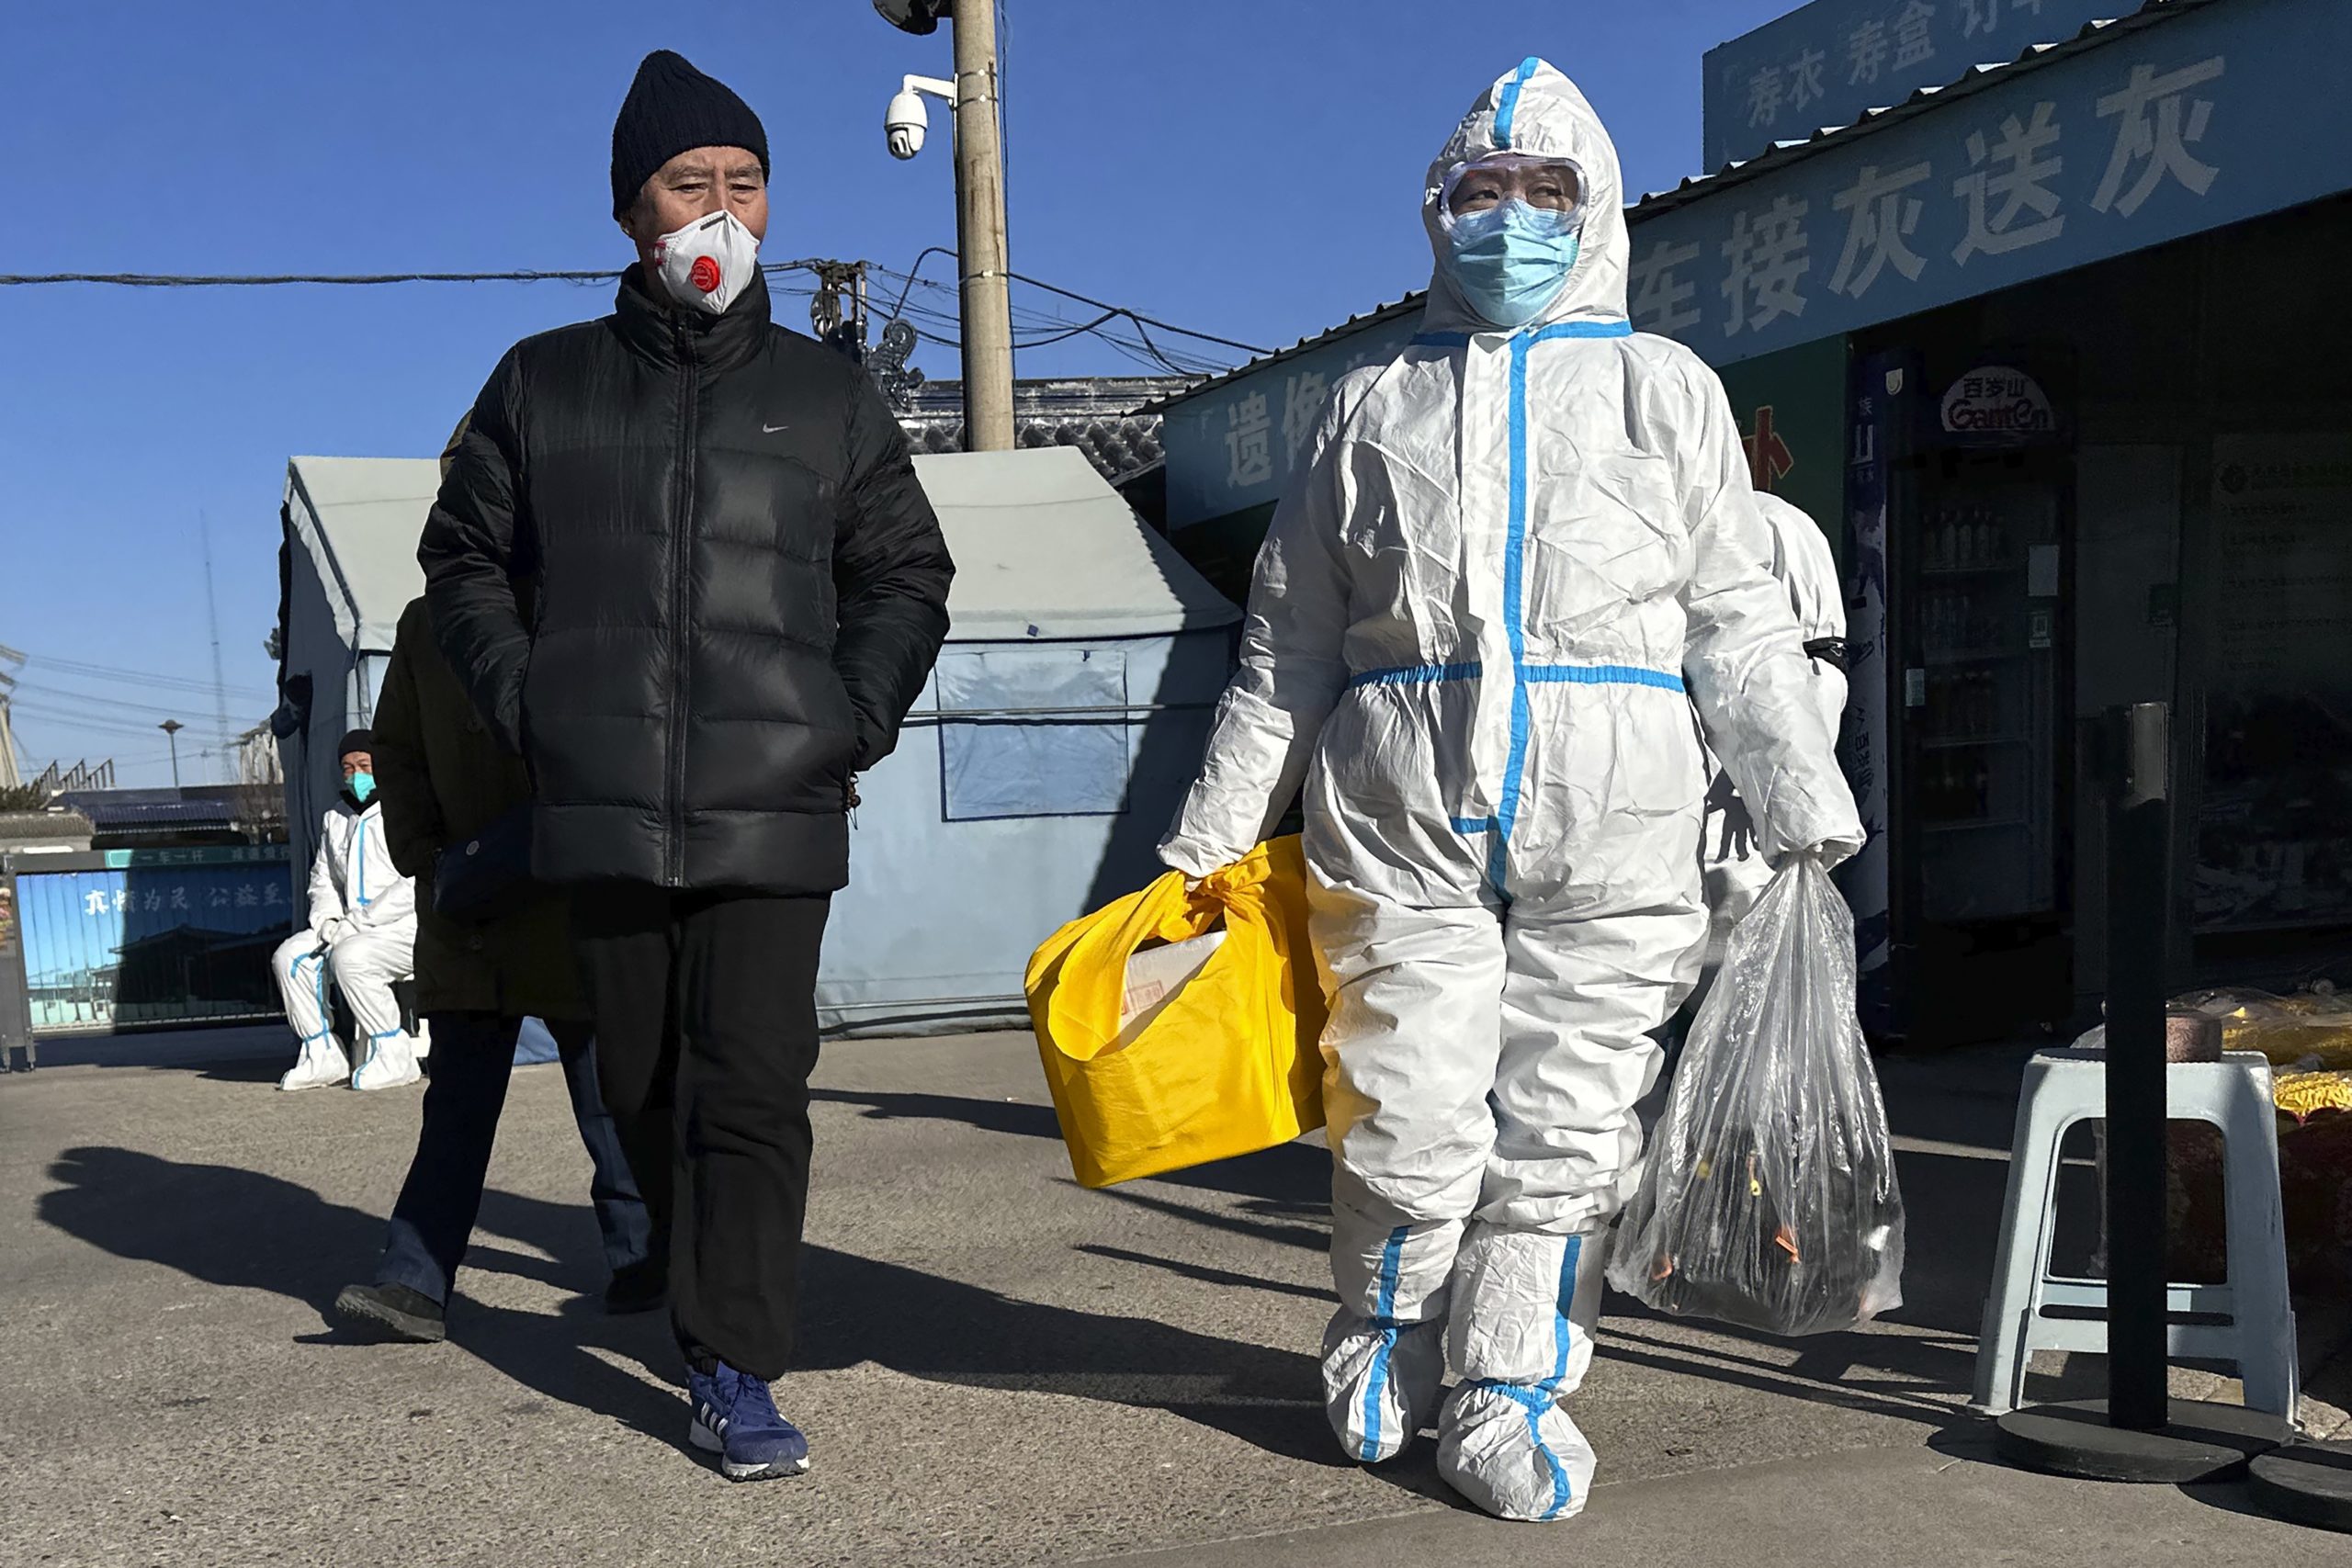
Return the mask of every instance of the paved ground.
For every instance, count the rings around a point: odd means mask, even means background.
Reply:
[[[1961,1410],[1999,1201],[2015,1061],[1997,1055],[1888,1070],[1911,1213],[1910,1305],[1873,1331],[1786,1346],[1623,1313],[1575,1410],[1603,1458],[1589,1517],[1555,1532],[1496,1527],[1453,1507],[1419,1449],[1379,1472],[1337,1463],[1317,1404],[1311,1359],[1325,1317],[1323,1154],[1310,1145],[1102,1194],[1073,1186],[1025,1038],[840,1043],[821,1071],[804,1368],[782,1388],[786,1409],[810,1431],[818,1469],[798,1482],[731,1488],[685,1457],[673,1355],[658,1321],[605,1319],[584,1171],[556,1068],[519,1072],[449,1345],[424,1348],[348,1343],[321,1315],[339,1285],[366,1274],[415,1129],[415,1095],[274,1094],[278,1062],[220,1034],[50,1048],[40,1074],[0,1078],[0,1563],[323,1563],[347,1565],[698,1562],[1056,1563],[1162,1550],[1171,1562],[1257,1568],[1405,1557],[1484,1562],[2108,1562],[2123,1535],[2148,1563],[2343,1562],[2344,1545],[2238,1516],[2230,1499],[2067,1486],[1981,1463],[1978,1426]]]

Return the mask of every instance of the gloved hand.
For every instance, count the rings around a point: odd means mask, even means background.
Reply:
[[[1816,842],[1796,852],[1768,857],[1768,864],[1776,874],[1799,858],[1812,858],[1826,871],[1832,870],[1858,853],[1862,847],[1862,840],[1829,840]]]
[[[322,946],[332,946],[348,929],[349,923],[345,917],[330,917],[315,928]]]
[[[1827,840],[1809,847],[1804,852],[1818,860],[1824,870],[1833,870],[1860,852],[1863,846],[1863,840]]]
[[[1209,877],[1227,868],[1218,867],[1204,874],[1196,874],[1191,866],[1174,863],[1170,861],[1163,860],[1162,863],[1170,869],[1183,874],[1185,890],[1188,895],[1197,893]]]

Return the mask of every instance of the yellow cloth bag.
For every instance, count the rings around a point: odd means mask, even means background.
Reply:
[[[1297,837],[1270,841],[1188,895],[1182,874],[1169,873],[1140,891],[1064,927],[1039,949],[1027,969],[1025,988],[1046,1075],[1078,1182],[1092,1189],[1272,1147],[1322,1124],[1320,1038],[1327,1010],[1308,941],[1304,857]],[[1227,935],[1202,966],[1125,1043],[1121,1039],[1127,963],[1146,944],[1206,936],[1221,923]]]

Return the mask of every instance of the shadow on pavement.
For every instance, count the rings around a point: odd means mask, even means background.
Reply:
[[[838,1370],[870,1362],[926,1381],[1066,1394],[1170,1412],[1294,1459],[1337,1464],[1316,1396],[1317,1376],[1312,1357],[1193,1333],[1149,1320],[1049,1306],[821,1247],[805,1248],[802,1370]],[[383,1237],[383,1221],[274,1176],[218,1166],[184,1164],[119,1147],[82,1146],[64,1152],[49,1171],[59,1186],[38,1201],[42,1221],[114,1256],[164,1265],[215,1288],[268,1290],[324,1313],[342,1286],[367,1278]],[[588,1352],[589,1344],[638,1360],[662,1377],[674,1355],[661,1314],[628,1319],[535,1314],[485,1305],[464,1296],[462,1278],[452,1316],[452,1343],[542,1396],[588,1408],[669,1442],[683,1437],[682,1411],[673,1394]],[[485,1198],[482,1228],[579,1262],[558,1264],[498,1247],[472,1247],[466,1266],[512,1272],[586,1292],[602,1280],[588,1210],[493,1192]],[[359,1344],[333,1327],[301,1343]]]
[[[179,1163],[118,1147],[86,1146],[67,1150],[50,1168],[51,1179],[63,1185],[40,1196],[37,1210],[42,1221],[117,1257],[164,1265],[215,1288],[265,1290],[303,1303],[321,1314],[325,1328],[298,1342],[317,1345],[362,1345],[324,1315],[342,1286],[368,1278],[385,1233],[383,1220],[272,1176],[224,1167]],[[462,1280],[452,1313],[453,1343],[545,1398],[578,1404],[671,1442],[683,1437],[682,1411],[674,1396],[586,1351],[582,1340],[660,1366],[636,1342],[650,1333],[666,1348],[669,1335],[659,1319],[587,1319],[579,1330],[556,1330],[542,1314],[485,1305],[464,1296]],[[519,1252],[476,1245],[465,1267],[514,1274],[566,1289],[587,1290],[602,1276],[588,1210],[495,1195],[484,1211],[511,1238],[560,1256],[569,1248],[583,1264],[557,1264]],[[431,1354],[427,1347],[398,1347],[398,1354]]]
[[[1343,1462],[1332,1448],[1317,1393],[1320,1382],[1314,1359],[1305,1354],[1197,1334],[1153,1320],[1043,1304],[820,1246],[803,1250],[804,1320],[797,1365],[804,1370],[834,1370],[871,1362],[918,1379],[972,1387],[1066,1394],[1136,1407],[1165,1410],[1289,1459],[1334,1465]]]
[[[1165,1185],[1248,1198],[1251,1212],[1319,1216],[1329,1213],[1329,1158],[1326,1150],[1314,1144],[1292,1143],[1257,1154],[1152,1178],[1105,1191],[1112,1197],[1125,1197],[1143,1185]],[[811,1100],[861,1108],[865,1120],[925,1120],[958,1122],[981,1131],[1061,1141],[1054,1109],[1047,1104],[921,1093],[812,1089]],[[1328,1239],[1318,1235],[1312,1244],[1321,1247]]]
[[[1057,1393],[1172,1413],[1289,1459],[1340,1464],[1323,1419],[1312,1347],[1283,1350],[1192,1332],[1152,1320],[1037,1303],[905,1267],[814,1246],[804,1252],[803,1367],[833,1370],[872,1362],[920,1380]],[[1757,1346],[1758,1356],[1645,1335],[1643,1309],[1617,1297],[1602,1354],[1645,1367],[1902,1417],[1954,1431],[1975,1425],[1950,1402],[1970,1384],[1973,1344],[2002,1203],[2007,1164],[1999,1158],[1912,1151],[1900,1156],[1908,1215],[1906,1305],[1894,1318],[1928,1335],[1855,1334],[1790,1343],[1702,1324],[1712,1336]],[[38,1211],[46,1223],[117,1256],[164,1264],[211,1286],[273,1291],[324,1312],[340,1286],[366,1276],[382,1239],[383,1221],[275,1177],[221,1167],[173,1162],[123,1148],[85,1145],[61,1156]],[[613,1321],[587,1310],[553,1324],[543,1314],[483,1306],[463,1294],[452,1325],[459,1347],[546,1398],[579,1404],[672,1442],[681,1435],[675,1395],[589,1352],[588,1346],[639,1361],[665,1380],[673,1353],[661,1317]],[[1297,1144],[1106,1190],[1110,1201],[1262,1242],[1321,1251],[1328,1244],[1329,1153],[1310,1144]],[[477,1245],[467,1266],[505,1271],[586,1293],[603,1280],[587,1209],[492,1192],[485,1199],[481,1228],[567,1262]],[[1013,1136],[1058,1139],[1048,1105],[958,1096],[818,1089],[814,1099],[862,1109],[866,1117],[941,1119]],[[1293,1284],[1103,1246],[1092,1254],[1198,1280],[1204,1286],[1320,1295]],[[1443,1488],[1410,1464],[1383,1474],[1407,1490],[1443,1496]],[[1931,1129],[1933,1111],[1910,1109],[1899,1080],[1888,1092],[1895,1121]],[[275,1058],[211,1065],[241,1078],[277,1068]],[[1844,1382],[1857,1368],[1882,1374],[1878,1381]]]
[[[1832,1336],[1811,1341],[1780,1341],[1713,1323],[1702,1325],[1713,1334],[1803,1351],[1794,1367],[1782,1359],[1712,1368],[1692,1361],[1687,1347],[1657,1348],[1679,1370],[1827,1400],[1848,1399],[1871,1408],[1923,1416],[1949,1408],[1928,1400],[1824,1388],[1856,1366],[1895,1374],[1921,1395],[1965,1393],[1973,1383],[1974,1346],[1998,1232],[2007,1172],[2006,1158],[1914,1151],[1897,1156],[1906,1211],[1905,1304],[1891,1320],[1939,1337],[1880,1334]],[[1255,1155],[1102,1190],[1102,1196],[1125,1205],[1260,1241],[1320,1251],[1328,1247],[1329,1155],[1315,1144],[1293,1143]],[[1908,1064],[1887,1072],[1890,1117],[1899,1130],[1971,1147],[1984,1146],[2013,1112],[2015,1078],[2025,1051],[1984,1052],[1963,1064]],[[950,1120],[986,1130],[1058,1140],[1050,1106],[934,1094],[828,1090],[814,1097],[863,1109],[866,1117]],[[1205,1210],[1180,1199],[1184,1190],[1238,1198],[1234,1211]],[[1611,1296],[1611,1316],[1655,1316],[1625,1297]],[[1942,1089],[1958,1066],[1969,1092],[1955,1098]],[[1191,1266],[1132,1256],[1129,1260],[1184,1274]],[[2064,1210],[2078,1209],[2082,1192],[2068,1189]]]
[[[810,1101],[862,1108],[862,1116],[868,1120],[924,1120],[959,1122],[981,1131],[1059,1141],[1060,1135],[1053,1107],[1019,1101],[908,1092],[855,1091],[811,1087]]]
[[[1114,1247],[1087,1244],[1073,1248],[1078,1252],[1111,1261],[1137,1264],[1217,1287],[1262,1291],[1320,1302],[1329,1302],[1330,1291],[1319,1286],[1308,1286],[1148,1255]]]

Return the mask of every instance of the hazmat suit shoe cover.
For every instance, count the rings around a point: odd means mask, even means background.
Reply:
[[[1445,1376],[1442,1321],[1407,1325],[1367,1317],[1343,1308],[1331,1320],[1325,1337],[1321,1367],[1328,1418],[1346,1455],[1367,1465],[1383,1462],[1399,1454],[1435,1416]]]
[[[424,1077],[407,1034],[397,1032],[390,1036],[372,1043],[357,1069],[351,1076],[351,1086],[355,1090],[368,1091],[400,1088],[417,1083]]]
[[[1448,1350],[1453,1366],[1467,1381],[1538,1386],[1554,1394],[1571,1394],[1580,1386],[1592,1359],[1609,1256],[1610,1233],[1562,1235],[1515,1229],[1480,1222],[1471,1225],[1459,1252],[1453,1285],[1453,1308],[1449,1320]]]
[[[1594,1450],[1551,1392],[1518,1384],[1464,1382],[1448,1397],[1439,1420],[1438,1470],[1442,1477],[1468,1501],[1495,1517],[1525,1521],[1563,1519],[1582,1512],[1597,1468]]]
[[[352,1068],[343,1050],[332,1039],[309,1043],[304,1045],[294,1066],[282,1076],[277,1086],[282,1092],[340,1085],[352,1077]]]
[[[1592,1450],[1559,1403],[1579,1386],[1591,1362],[1609,1251],[1609,1232],[1560,1235],[1480,1222],[1471,1225],[1458,1254],[1449,1322],[1448,1350],[1464,1381],[1447,1400],[1439,1420],[1441,1475],[1477,1506],[1502,1518],[1560,1519],[1580,1511],[1596,1465]]]

